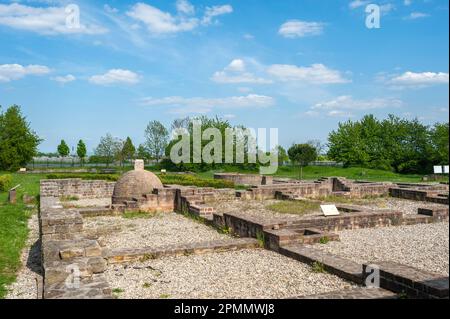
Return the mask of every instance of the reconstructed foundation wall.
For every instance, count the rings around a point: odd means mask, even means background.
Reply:
[[[111,289],[102,273],[106,268],[106,262],[102,255],[102,249],[97,241],[85,238],[83,234],[83,219],[78,210],[64,210],[55,196],[50,197],[41,197],[39,213],[40,238],[41,242],[41,257],[44,277],[43,294],[43,299],[97,299],[112,298]]]
[[[407,200],[423,201],[432,202],[442,204],[449,204],[448,188],[443,190],[431,190],[415,189],[395,188],[391,188],[389,191],[390,196],[398,198],[409,199]]]
[[[104,181],[100,180],[65,179],[55,179],[51,180],[41,180],[40,185],[40,195],[43,197],[52,197],[75,196],[80,199],[89,198],[103,198],[112,197],[115,184],[115,182]]]
[[[214,179],[218,179],[230,181],[237,185],[271,185],[273,182],[273,177],[269,176],[258,175],[246,174],[221,173],[216,173],[218,174],[214,174]]]

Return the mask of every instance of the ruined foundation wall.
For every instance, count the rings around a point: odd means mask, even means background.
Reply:
[[[248,174],[243,174],[223,173],[216,173],[218,174],[214,174],[214,179],[218,179],[230,181],[237,185],[269,185],[273,184],[273,177],[269,176],[258,175]]]
[[[42,197],[52,197],[75,196],[80,199],[91,198],[103,198],[112,197],[115,182],[104,181],[100,180],[65,179],[55,180],[41,180],[40,185],[40,193]]]

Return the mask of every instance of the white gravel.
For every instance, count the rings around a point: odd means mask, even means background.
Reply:
[[[215,298],[219,299],[232,298],[258,299],[265,298],[284,298],[315,294],[351,288],[353,285],[333,275],[324,273],[314,273],[309,266],[271,251],[257,249],[228,252],[165,258],[127,265],[111,265],[105,274],[109,283],[118,298],[131,299],[148,299],[169,298],[192,299],[198,298],[205,299]]]
[[[21,259],[22,266],[17,275],[17,280],[7,288],[10,290],[5,299],[38,299],[38,289],[37,282],[42,282],[42,274],[40,258],[41,258],[40,251],[39,236],[38,219],[37,214],[33,214],[28,223],[29,233],[25,248],[22,250]]]
[[[402,212],[406,214],[417,214],[419,208],[448,208],[448,206],[446,205],[428,202],[424,202],[395,198],[386,198],[377,198],[372,201],[365,204],[360,205],[360,206],[377,209],[387,209],[394,210]]]
[[[359,263],[378,261],[392,261],[418,268],[423,270],[449,276],[449,223],[437,223],[435,224],[422,224],[410,226],[404,226],[373,229],[366,229],[346,231],[339,232],[341,242],[331,242],[325,245],[314,245],[314,248],[322,249],[329,252],[355,261]]]
[[[103,245],[109,248],[138,248],[151,247],[155,248],[170,245],[196,243],[220,240],[232,239],[230,236],[221,234],[214,229],[210,227],[192,220],[179,214],[173,213],[165,213],[149,218],[144,218],[128,219],[120,217],[106,217],[84,218],[84,230],[88,232],[100,232],[99,242]]]

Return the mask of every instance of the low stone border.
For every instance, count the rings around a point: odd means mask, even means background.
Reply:
[[[329,241],[339,241],[339,235],[334,233],[329,232],[325,232],[318,229],[308,228],[310,229],[290,229],[270,230],[266,230],[263,232],[266,245],[270,250],[278,251],[280,247],[292,244],[312,244],[325,243]]]
[[[404,294],[408,297],[412,298],[433,299],[449,299],[449,278],[436,274],[393,262],[387,261],[382,262],[374,262],[370,264],[379,267],[380,275],[380,286],[385,289],[388,289],[397,293]],[[371,274],[366,271],[368,267],[368,264],[363,264],[363,273],[365,277]]]
[[[291,298],[294,299],[347,299],[354,299],[352,300],[361,299],[398,299],[399,297],[397,294],[385,289],[379,288],[374,288],[358,287],[356,288],[337,291],[321,294],[312,295],[306,296],[301,296],[297,298]]]
[[[296,244],[298,245],[281,246],[278,251],[281,254],[307,264],[312,265],[316,263],[323,267],[324,270],[340,277],[358,284],[363,284],[363,278],[362,273],[363,269],[362,265],[344,258],[324,252],[318,249],[311,248],[304,245]]]
[[[139,261],[141,260],[154,259],[170,256],[178,256],[196,254],[194,255],[216,252],[221,252],[244,249],[260,248],[260,244],[256,239],[248,238],[243,238],[241,239],[214,241],[202,243],[198,243],[183,245],[172,245],[155,249],[150,247],[146,248],[130,249],[119,249],[105,250],[102,257],[105,258],[109,264],[114,264]]]
[[[389,196],[393,197],[412,200],[419,201],[430,202],[447,205],[449,204],[449,199],[448,186],[444,185],[437,185],[433,187],[411,188],[393,188],[389,189]]]

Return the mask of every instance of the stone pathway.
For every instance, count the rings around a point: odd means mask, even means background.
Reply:
[[[16,282],[8,287],[10,291],[6,297],[6,299],[37,299],[42,280],[41,255],[39,236],[39,231],[37,214],[33,214],[28,223],[29,233],[25,248],[22,250],[21,259],[22,267],[18,273]]]

